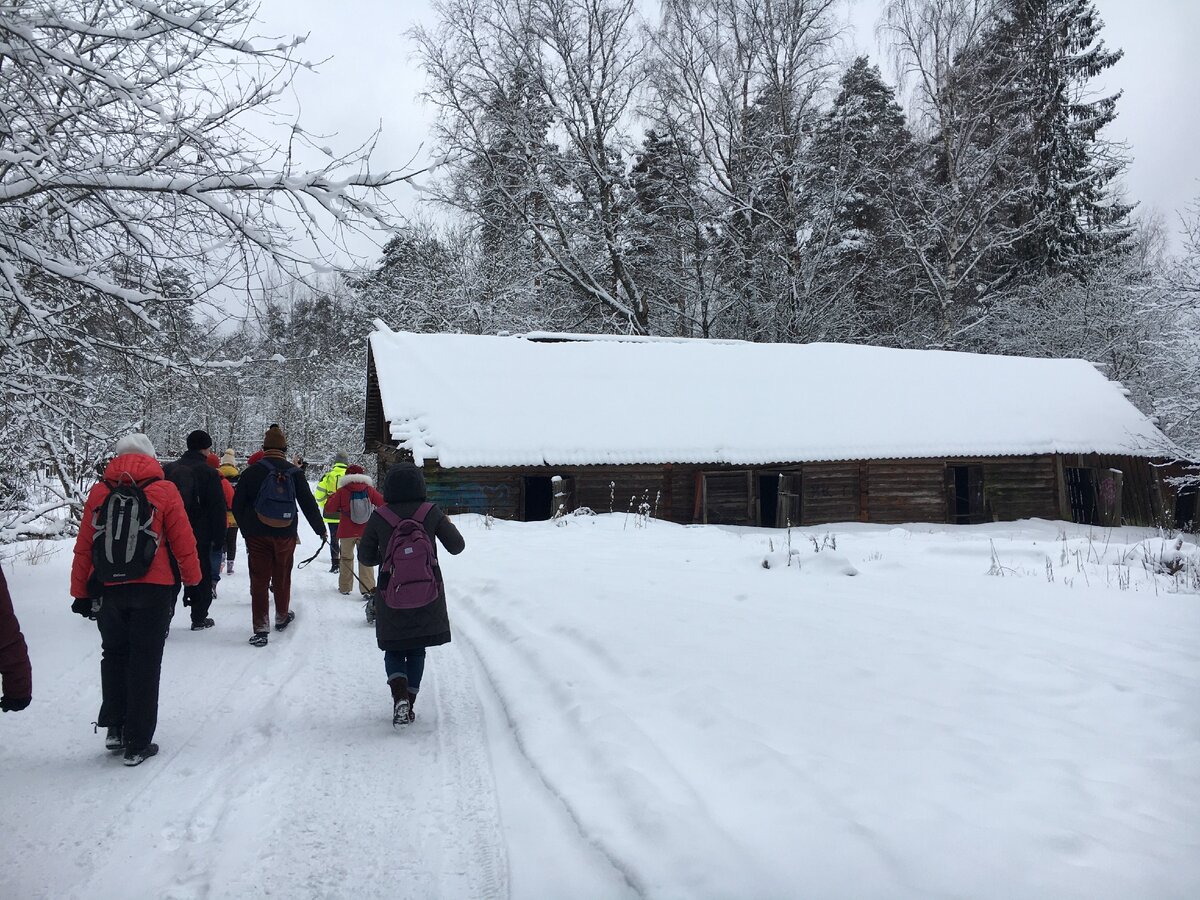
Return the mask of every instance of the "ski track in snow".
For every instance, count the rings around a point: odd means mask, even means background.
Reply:
[[[47,665],[37,665],[39,704],[54,711],[53,734],[7,736],[3,752],[5,815],[27,824],[7,840],[6,897],[161,897],[176,900],[227,896],[473,898],[508,896],[507,860],[481,707],[468,661],[455,644],[431,650],[414,724],[393,730],[382,658],[357,602],[335,593],[332,576],[316,562],[292,579],[296,622],[261,650],[248,646],[250,614],[245,571],[224,578],[212,614],[218,626],[200,634],[189,631],[186,609],[179,607],[164,656],[157,757],[128,771],[86,724],[98,708],[99,638],[87,658],[73,660],[55,676]],[[39,621],[27,614],[22,617],[37,661]],[[53,611],[55,629],[95,627]],[[48,847],[34,839],[49,835],[56,841]],[[61,806],[44,802],[62,796]]]
[[[297,622],[262,650],[248,647],[250,613],[244,570],[223,581],[214,630],[192,634],[182,607],[165,653],[157,758],[126,771],[86,726],[99,706],[99,641],[93,626],[65,612],[63,552],[42,567],[5,565],[34,660],[35,706],[0,723],[0,799],[15,827],[0,845],[1,897],[328,898],[729,898],[841,897],[1128,900],[1195,897],[1200,884],[1199,767],[1200,607],[1192,595],[1160,593],[1166,584],[1142,578],[1124,592],[1086,576],[1053,522],[944,530],[846,527],[836,557],[808,549],[826,530],[800,531],[797,567],[762,569],[779,533],[671,526],[627,529],[620,516],[523,526],[463,516],[468,554],[444,559],[455,642],[430,651],[415,724],[393,731],[382,659],[358,603],[338,595],[322,561],[293,576]],[[984,575],[998,553],[1011,578]],[[1091,578],[1108,578],[1097,557]],[[1141,540],[1127,528],[1113,540]]]

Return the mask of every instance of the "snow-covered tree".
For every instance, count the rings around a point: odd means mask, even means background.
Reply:
[[[850,328],[843,337],[892,344],[907,344],[907,335],[921,330],[912,320],[921,310],[913,310],[911,298],[914,279],[897,233],[897,184],[913,180],[917,153],[904,116],[892,90],[865,57],[858,57],[845,72],[831,109],[819,125],[809,163],[812,172],[813,198],[810,207],[815,233],[828,232],[815,265],[819,282],[827,295],[841,295],[839,303],[846,309]]]
[[[654,332],[686,336],[707,336],[711,321],[713,249],[712,224],[699,184],[699,159],[687,141],[669,133],[665,134],[649,129],[635,158],[629,180],[633,195],[631,260],[646,295]]]
[[[926,146],[920,177],[896,184],[896,221],[913,269],[921,275],[914,287],[917,296],[937,318],[938,326],[927,342],[941,345],[954,344],[957,327],[979,315],[984,305],[1009,286],[1018,273],[1012,268],[992,264],[1035,228],[1035,223],[1013,221],[1006,213],[1035,190],[1031,174],[1007,167],[1018,137],[1010,132],[1013,75],[983,50],[994,21],[996,0],[887,0],[881,29],[892,48],[902,80],[911,85],[915,130]]]
[[[709,304],[712,323],[705,332],[754,339],[790,340],[820,336],[825,320],[807,286],[806,157],[832,62],[831,45],[836,28],[833,0],[665,0],[654,40],[652,118],[692,146],[701,163],[700,177],[715,232],[715,258],[720,300]]]
[[[1129,220],[1130,207],[1114,196],[1112,185],[1127,163],[1119,148],[1103,138],[1102,130],[1114,120],[1120,92],[1094,97],[1090,84],[1120,60],[1122,52],[1108,50],[1100,36],[1102,24],[1091,0],[1003,0],[997,10],[997,20],[982,43],[980,76],[991,79],[999,75],[1007,84],[1010,99],[1003,107],[1008,115],[1002,126],[1015,137],[1005,177],[1028,172],[1033,190],[1015,195],[1006,215],[1015,222],[1031,223],[1003,261],[1034,277],[1067,273],[1083,279],[1103,265],[1110,254],[1127,247],[1135,230]]]
[[[516,4],[493,0],[443,0],[435,5],[440,21],[435,30],[417,29],[414,34],[430,83],[427,96],[440,112],[437,134],[452,173],[439,188],[439,199],[470,214],[501,212],[535,240],[545,270],[569,289],[577,305],[580,323],[645,333],[649,325],[648,306],[628,259],[629,203],[626,175],[631,146],[629,125],[634,97],[644,78],[639,54],[640,38],[633,0],[531,0]],[[467,207],[455,187],[465,179],[487,184],[489,208]],[[497,110],[497,97],[509,98],[504,110]]]
[[[296,55],[300,41],[265,40],[254,33],[254,5],[246,0],[34,0],[0,5],[0,357],[0,393],[6,413],[0,438],[24,449],[29,466],[54,475],[55,503],[77,503],[81,462],[102,454],[114,430],[136,424],[121,419],[114,394],[130,386],[96,377],[118,371],[117,360],[153,370],[192,371],[188,345],[171,347],[165,320],[203,298],[222,298],[250,273],[269,265],[294,270],[303,262],[288,246],[288,223],[303,229],[382,221],[377,191],[400,178],[396,173],[371,174],[365,150],[342,156],[310,144],[300,125],[284,123],[278,140],[270,139],[276,102],[300,62]],[[305,156],[321,157],[325,162],[305,167]]]

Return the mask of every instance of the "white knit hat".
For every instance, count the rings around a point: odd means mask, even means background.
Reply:
[[[234,450],[232,448],[228,448],[222,456],[220,461],[222,465],[232,466],[236,466]]]
[[[133,454],[139,454],[148,456],[152,458],[156,457],[155,449],[147,436],[141,433],[132,433],[118,440],[114,448],[114,455]]]

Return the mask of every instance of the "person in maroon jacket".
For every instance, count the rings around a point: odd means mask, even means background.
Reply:
[[[72,611],[97,621],[102,639],[101,677],[102,703],[96,724],[107,729],[106,746],[109,750],[124,750],[124,765],[135,766],[157,753],[158,747],[152,740],[156,728],[162,657],[178,581],[193,587],[203,579],[195,538],[179,489],[165,477],[148,437],[136,433],[120,440],[101,480],[89,491],[75,545],[71,577]],[[146,574],[119,582],[97,583],[93,553],[97,530],[94,518],[115,486],[131,481],[139,485],[153,508],[151,527],[158,541]],[[95,599],[101,600],[96,612]]]
[[[323,513],[328,519],[333,512],[338,518],[337,538],[340,556],[338,589],[341,594],[350,595],[353,586],[355,551],[368,521],[375,508],[384,505],[383,496],[375,489],[373,481],[359,465],[350,465],[343,476],[338,479],[337,488],[327,499]],[[369,600],[376,587],[374,567],[364,565],[358,561],[358,577],[364,600]],[[362,521],[355,521],[356,514]]]
[[[3,688],[0,698],[0,711],[11,712],[23,710],[30,704],[32,696],[32,678],[27,646],[15,614],[3,571],[0,567],[0,672]]]
[[[325,526],[320,511],[302,471],[290,463],[286,456],[287,438],[278,425],[271,425],[265,432],[261,457],[252,456],[234,491],[233,513],[246,544],[253,627],[250,646],[267,647],[270,624],[270,594],[274,597],[276,631],[284,631],[295,619],[295,612],[290,605],[291,578],[295,549],[299,542],[297,528],[297,505],[320,540],[325,540]],[[294,503],[289,511],[290,520],[273,522],[259,514],[257,507],[260,490],[269,477],[277,484],[283,483],[280,477],[291,480]]]

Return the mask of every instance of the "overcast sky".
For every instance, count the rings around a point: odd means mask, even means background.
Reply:
[[[432,150],[427,132],[433,114],[418,97],[425,83],[407,33],[415,24],[434,24],[430,0],[262,0],[261,13],[264,34],[311,34],[305,49],[308,60],[326,60],[315,74],[304,72],[296,80],[295,91],[305,129],[330,134],[333,147],[345,149],[367,138],[377,126],[383,130],[377,154],[378,169],[421,164]],[[1126,56],[1095,85],[1100,90],[1124,90],[1116,121],[1108,129],[1109,139],[1126,142],[1132,162],[1124,179],[1127,199],[1139,202],[1142,212],[1159,211],[1174,230],[1181,210],[1200,194],[1200,57],[1195,44],[1200,34],[1200,0],[1093,0],[1105,23],[1102,34],[1108,46],[1122,48]],[[874,31],[881,0],[850,0],[843,12],[848,26],[845,53],[866,52],[889,71],[876,45]],[[420,193],[404,186],[397,198],[401,208],[410,214],[420,212]],[[359,254],[374,255],[370,242],[354,242]],[[657,2],[645,0],[643,8],[654,12]]]

